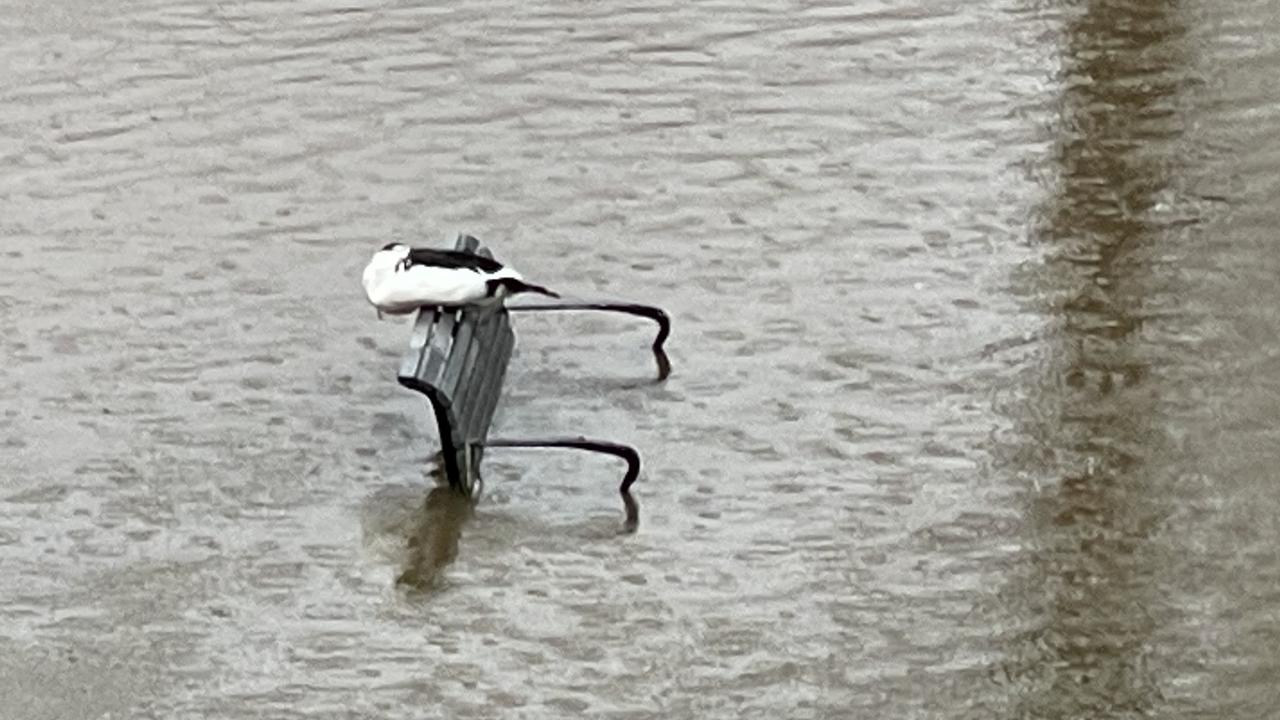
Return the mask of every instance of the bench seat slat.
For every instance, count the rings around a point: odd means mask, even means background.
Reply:
[[[473,343],[475,324],[470,316],[470,310],[463,309],[458,311],[456,323],[451,348],[455,358],[463,355],[468,352]],[[439,376],[438,387],[452,398],[457,398],[464,364],[456,359],[454,359],[443,368]]]
[[[504,330],[509,333],[506,314],[501,312],[498,317],[486,318],[482,330],[486,352],[484,356],[478,359],[476,376],[468,389],[468,412],[466,418],[460,418],[468,441],[479,442],[484,439],[491,413],[487,411],[496,405],[501,392],[502,381],[510,356],[510,350],[504,351]]]
[[[508,324],[504,322],[498,329],[492,352],[495,358],[503,358],[500,362],[496,361],[485,377],[490,387],[482,388],[481,400],[477,405],[472,426],[468,428],[468,438],[473,442],[484,443],[500,400],[507,366],[514,346],[514,334]]]

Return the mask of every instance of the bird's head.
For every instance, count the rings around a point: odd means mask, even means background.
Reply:
[[[377,252],[374,255],[370,262],[370,266],[379,269],[392,269],[406,258],[410,252],[409,246],[403,243],[393,242],[385,245]]]

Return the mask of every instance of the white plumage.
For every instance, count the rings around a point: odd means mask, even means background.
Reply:
[[[375,253],[362,274],[362,284],[369,302],[382,314],[408,314],[424,306],[458,306],[477,302],[492,296],[500,286],[510,292],[535,292],[558,297],[555,293],[543,287],[524,282],[520,274],[491,259],[464,252],[429,249],[416,249],[400,243],[392,243]]]

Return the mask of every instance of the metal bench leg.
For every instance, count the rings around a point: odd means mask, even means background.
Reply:
[[[603,453],[624,459],[629,464],[619,488],[625,510],[624,533],[634,533],[638,527],[639,519],[639,505],[630,492],[630,488],[638,479],[641,463],[638,451],[627,445],[608,441],[592,440],[582,437],[572,438],[530,439],[489,439],[482,444],[486,447],[535,448],[568,448]]]
[[[660,326],[652,346],[658,369],[657,381],[661,382],[669,376],[671,368],[669,359],[664,349],[664,344],[670,333],[670,319],[666,312],[657,307],[630,302],[606,300],[602,301],[586,301],[566,299],[506,305],[508,311],[544,311],[589,310],[619,312],[649,318]]]
[[[473,505],[478,504],[483,490],[483,479],[476,457],[476,453],[484,444],[469,441],[465,443],[463,456],[464,460],[464,470],[467,487],[467,492]]]

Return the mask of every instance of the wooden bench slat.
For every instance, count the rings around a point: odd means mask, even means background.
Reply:
[[[511,334],[507,318],[503,312],[501,317],[488,318],[485,329],[486,355],[480,359],[480,366],[477,379],[473,384],[474,388],[469,396],[469,402],[474,406],[464,421],[467,439],[472,442],[483,441],[500,395],[506,367],[509,362],[511,349],[505,342],[505,338]]]
[[[443,312],[436,309],[435,314],[436,319],[431,336],[428,341],[427,355],[424,361],[424,366],[420,371],[419,376],[440,388],[439,381],[452,353],[453,337],[454,328],[457,321],[457,316],[455,312]]]
[[[457,365],[458,378],[454,398],[460,408],[469,408],[470,396],[474,388],[474,382],[478,374],[479,362],[485,342],[483,327],[476,327],[471,340],[466,347],[460,347],[455,355]],[[461,423],[465,418],[458,418]]]
[[[420,311],[416,318],[410,338],[409,349],[402,359],[398,375],[403,378],[408,377],[420,377],[420,365],[424,356],[423,352],[433,333],[435,317],[430,313]]]
[[[464,308],[458,312],[451,348],[451,352],[458,353],[466,353],[472,345],[475,327],[475,323],[471,322],[470,311]],[[464,364],[455,360],[444,367],[439,377],[439,387],[451,397],[457,397]]]
[[[469,430],[469,439],[474,442],[484,443],[501,397],[501,391],[504,383],[507,366],[514,347],[514,335],[509,325],[505,323],[498,328],[498,336],[495,340],[493,354],[495,358],[504,358],[501,362],[494,361],[496,366],[485,375],[491,386],[483,389],[478,407],[473,415],[474,421]]]
[[[467,377],[459,385],[457,399],[459,406],[467,408],[465,417],[459,417],[464,437],[468,440],[474,439],[475,431],[475,418],[478,414],[477,403],[485,401],[485,395],[492,387],[492,374],[499,363],[504,366],[510,357],[503,357],[498,351],[496,340],[506,320],[505,313],[486,313],[476,319],[473,341],[466,362]]]

